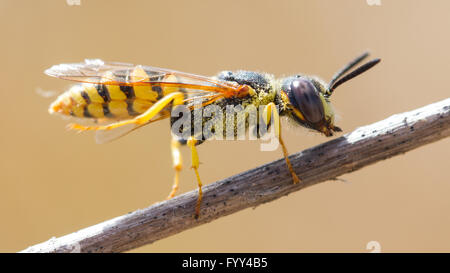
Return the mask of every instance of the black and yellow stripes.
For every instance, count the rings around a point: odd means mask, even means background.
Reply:
[[[120,91],[124,93],[127,99],[134,99],[135,97],[134,91],[132,86],[119,86],[120,90]]]
[[[146,100],[154,102],[157,101],[157,100],[159,96],[158,92],[154,91],[153,90],[151,85],[134,85],[133,88],[135,96],[138,99]],[[150,77],[147,73],[142,67],[138,66],[137,66],[130,75],[130,80],[133,82],[146,82],[150,81]]]
[[[115,83],[116,80],[111,72],[105,73],[101,82],[105,83],[94,84],[86,83],[74,86],[68,91],[61,95],[50,107],[50,111],[82,118],[104,118],[125,119],[136,116],[143,113],[157,101],[168,94],[179,91],[179,87],[170,86],[166,86],[159,84],[142,84],[142,82],[176,82],[177,78],[173,75],[168,74],[163,76],[153,74],[139,66],[134,69],[127,72],[126,82],[135,82],[140,84],[130,85],[110,84],[106,83]],[[124,78],[119,80],[124,83]]]

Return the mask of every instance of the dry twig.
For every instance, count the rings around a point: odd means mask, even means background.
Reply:
[[[290,193],[318,183],[333,179],[348,172],[352,172],[370,164],[383,160],[446,137],[450,135],[450,98],[413,111],[395,115],[376,123],[359,128],[341,137],[292,155],[290,158],[294,168],[302,179],[302,183],[294,185],[283,159],[275,161],[204,187],[204,198],[199,220],[193,218],[194,207],[197,199],[197,191],[192,191],[168,200],[81,230],[77,232],[36,245],[27,248],[22,252],[120,252],[136,248],[244,209],[277,199]]]

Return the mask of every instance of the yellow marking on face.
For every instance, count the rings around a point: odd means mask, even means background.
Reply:
[[[124,101],[110,101],[108,105],[110,111],[114,116],[115,117],[127,117],[129,116],[127,108],[128,106],[126,102]]]
[[[176,87],[167,86],[163,88],[163,96],[174,92],[178,92],[180,88]],[[165,82],[177,82],[177,77],[174,75],[169,74],[164,78]]]
[[[100,118],[104,117],[104,114],[102,104],[98,103],[92,103],[87,106],[89,108],[87,109],[90,115],[95,118]]]
[[[305,119],[303,115],[298,109],[292,108],[293,111],[296,116],[303,121],[305,121]]]
[[[324,96],[320,92],[319,96],[322,102],[323,107],[325,116],[327,120],[330,120],[330,123],[333,124],[334,124],[334,113],[331,107],[327,101],[326,101]]]
[[[152,91],[152,87],[149,83],[148,85],[135,85],[133,86],[134,92],[136,97],[141,99],[153,101],[156,101],[158,97],[158,92]],[[133,70],[133,71],[130,76],[131,81],[136,82],[146,82],[150,80],[148,75],[142,67],[138,66]]]
[[[90,101],[93,103],[102,103],[104,102],[103,98],[99,95],[95,86],[96,85],[90,84],[83,84],[84,91],[86,92],[89,97]]]
[[[294,108],[290,102],[288,97],[286,93],[283,90],[281,93],[280,91],[281,97],[282,99],[285,104],[287,104],[290,109],[291,109],[295,116],[296,116],[303,121],[305,121],[305,119],[303,115],[298,109]]]
[[[135,112],[142,113],[149,109],[152,105],[152,103],[148,101],[139,99],[137,99],[133,101],[133,109]]]

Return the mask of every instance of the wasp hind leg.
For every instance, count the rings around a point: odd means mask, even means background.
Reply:
[[[184,99],[184,94],[180,92],[176,92],[168,94],[154,104],[148,109],[143,113],[139,115],[132,119],[116,122],[108,125],[98,126],[86,126],[78,124],[70,124],[68,129],[73,129],[82,131],[91,130],[109,130],[130,124],[141,125],[147,123],[169,104],[172,103],[174,106],[182,104]]]
[[[290,161],[288,157],[290,155],[289,154],[283,140],[281,136],[281,123],[280,123],[278,111],[275,104],[272,102],[268,104],[267,105],[264,110],[264,115],[263,117],[266,124],[266,125],[270,124],[271,117],[273,116],[275,124],[275,131],[276,137],[277,137],[282,148],[282,149],[286,163],[286,164],[293,179],[293,183],[296,184],[300,182],[301,182],[294,170]]]

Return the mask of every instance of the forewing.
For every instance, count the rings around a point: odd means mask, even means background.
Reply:
[[[55,65],[45,71],[46,74],[55,77],[68,80],[96,84],[121,85],[131,86],[148,85],[156,85],[177,87],[199,91],[206,91],[227,94],[239,92],[239,84],[232,82],[225,81],[214,78],[187,73],[169,69],[147,66],[113,62],[105,62],[99,59],[88,59],[81,63],[75,63]]]
[[[165,89],[181,90],[185,95],[184,103],[191,108],[196,104],[197,99],[201,99],[202,106],[210,104],[217,100],[225,97],[240,96],[247,90],[237,83],[219,80],[215,78],[196,75],[192,74],[168,69],[123,63],[107,62],[97,59],[91,59],[81,63],[61,64],[53,66],[44,72],[48,75],[62,79],[98,85],[113,86],[159,86]],[[116,139],[144,125],[138,126],[129,126],[107,131],[98,131],[96,138],[97,142],[103,143]],[[160,115],[149,123],[169,117],[168,114]]]

